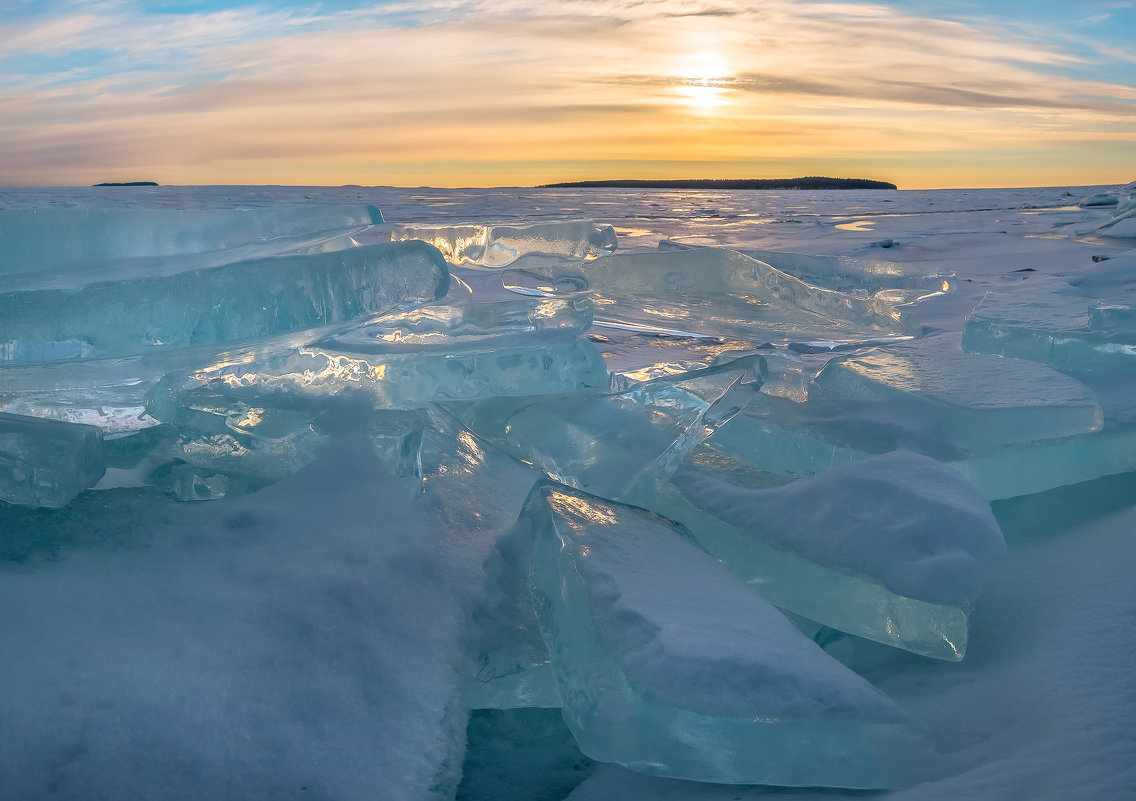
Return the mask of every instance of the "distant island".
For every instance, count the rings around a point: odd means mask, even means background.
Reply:
[[[536,188],[648,188],[671,189],[867,189],[885,189],[894,190],[898,188],[895,184],[873,180],[810,176],[786,179],[695,179],[673,180],[609,180],[565,182],[542,185]]]
[[[153,181],[133,181],[131,182],[105,182],[91,185],[95,187],[109,187],[132,186],[158,186],[159,184]]]

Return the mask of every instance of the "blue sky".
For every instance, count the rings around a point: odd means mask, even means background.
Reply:
[[[234,3],[215,0],[0,0],[0,184],[51,184],[148,177],[167,183],[304,183],[521,184],[601,176],[616,163],[632,177],[769,176],[831,171],[894,180],[902,186],[1122,182],[1136,170],[1136,2],[909,2],[682,0],[424,0],[417,2]]]

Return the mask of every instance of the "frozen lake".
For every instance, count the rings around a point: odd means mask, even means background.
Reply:
[[[0,799],[720,799],[882,797],[899,799],[1124,798],[1136,793],[1136,651],[1126,633],[1136,621],[1136,250],[1129,186],[979,190],[751,191],[239,187],[0,188],[0,412],[52,420],[59,428],[3,428],[0,461],[16,491],[0,509]],[[48,440],[71,454],[86,427],[96,426],[102,473],[58,499],[31,490],[13,456]],[[500,266],[450,263],[418,242],[384,244],[463,224],[488,226],[522,259]],[[540,223],[587,221],[579,254],[540,253]],[[177,241],[149,235],[146,210],[198,212]],[[571,707],[613,674],[626,683],[629,711],[606,699]],[[254,209],[242,239],[193,240]],[[906,774],[895,756],[913,743],[935,754]],[[763,715],[792,722],[784,736],[746,729]],[[657,570],[624,553],[659,540]],[[790,616],[747,605],[746,583]],[[751,253],[784,273],[703,246]],[[861,591],[885,612],[859,612]],[[131,243],[106,233],[139,225]],[[562,484],[528,494],[546,474]],[[272,284],[303,286],[299,301]],[[205,333],[202,319],[232,317]]]

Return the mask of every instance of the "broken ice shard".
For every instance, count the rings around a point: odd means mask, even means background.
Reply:
[[[935,460],[898,450],[778,487],[753,489],[730,482],[716,473],[686,465],[673,477],[673,486],[650,506],[686,524],[697,541],[773,604],[833,628],[930,657],[952,661],[962,659],[966,651],[968,610],[981,589],[989,564],[1005,553],[1004,539],[985,499],[964,478]]]
[[[67,359],[114,358],[145,355],[193,347],[212,348],[244,346],[284,335],[297,335],[306,339],[362,318],[416,306],[445,296],[450,277],[438,251],[420,242],[390,243],[313,255],[254,260],[176,274],[93,283],[74,290],[17,291],[0,294],[0,364],[22,364]]]
[[[990,501],[1037,493],[1102,477],[1136,470],[1136,430],[1104,431],[1003,446],[943,457],[943,462],[966,478]],[[747,413],[737,415],[724,426],[721,435],[709,441],[710,448],[783,480],[816,474],[840,465],[871,457],[877,453],[846,445],[808,427],[790,426],[759,415],[757,406],[751,406]]]
[[[892,701],[808,640],[773,607],[731,575],[721,564],[689,541],[680,526],[645,510],[615,503],[549,482],[535,487],[522,513],[535,538],[532,574],[533,598],[563,701],[562,714],[583,752],[597,760],[621,764],[639,772],[707,782],[867,788],[888,787],[908,780],[923,767],[928,742]]]
[[[990,291],[966,318],[963,331],[963,349],[974,352],[991,353],[1042,362],[1062,370],[1077,371],[1111,371],[1136,369],[1136,305],[1129,297],[1096,301],[1085,297],[1022,289],[1012,292]]]
[[[0,501],[25,506],[60,508],[69,503],[76,495],[97,483],[105,472],[102,448],[102,433],[93,426],[0,413]]]
[[[315,411],[308,409],[279,407],[266,402],[258,406],[246,403],[220,392],[200,391],[196,393],[178,392],[175,384],[165,380],[152,389],[147,399],[149,416],[176,427],[177,436],[154,456],[160,460],[184,462],[203,471],[202,475],[219,473],[242,476],[264,481],[275,481],[293,473],[314,460],[327,438],[314,423]]]
[[[528,565],[532,539],[515,535],[516,523],[526,496],[540,476],[538,471],[501,452],[472,433],[438,405],[421,412],[422,426],[404,440],[395,472],[414,488],[413,503],[437,521],[437,530],[446,532],[446,550],[452,560],[474,567],[484,565],[486,585],[471,615],[463,699],[470,708],[558,707],[560,702],[550,663],[528,595]],[[378,417],[402,414],[387,412]]]
[[[485,403],[469,411],[473,427],[564,484],[615,499],[628,500],[652,494],[678,467],[688,451],[744,406],[759,383],[752,361],[735,363],[732,370],[704,370],[644,384],[627,391],[608,395],[586,394],[535,400],[519,405],[502,401]]]
[[[463,591],[470,610],[470,623],[465,636],[463,703],[470,708],[559,707],[559,698],[546,651],[529,598],[526,555],[531,553],[531,542],[511,535],[525,498],[540,474],[536,470],[502,453],[475,435],[441,406],[434,405],[420,411],[378,411],[365,416],[366,435],[388,469],[407,489],[405,495],[425,520],[433,521],[432,530],[444,533],[446,561],[463,566],[463,575],[480,579],[484,565],[485,586],[465,587]]]
[[[3,390],[17,387],[0,388],[0,411],[62,421],[96,426],[106,435],[123,435],[156,426],[158,422],[145,414],[144,397],[150,385],[144,382],[133,381],[125,385],[64,388],[45,388],[41,391],[24,392]],[[14,370],[0,368],[0,380],[10,379]],[[32,367],[18,372],[29,372],[43,368]]]
[[[609,380],[602,356],[590,341],[571,339],[528,346],[414,353],[356,354],[313,346],[261,361],[223,364],[162,383],[178,397],[159,401],[174,408],[195,403],[194,397],[226,399],[225,403],[240,402],[249,406],[302,405],[315,399],[348,401],[353,399],[377,409],[417,409],[434,402],[480,399],[490,397],[566,393],[607,388]],[[155,388],[149,399],[153,404],[164,390]],[[161,417],[162,412],[151,406],[151,414]]]
[[[425,241],[439,249],[450,264],[498,268],[512,264],[519,259],[534,260],[593,259],[616,250],[616,235],[612,226],[585,220],[534,223],[525,225],[396,225],[391,234],[393,241],[416,239]]]
[[[806,392],[762,399],[732,420],[711,446],[771,473],[787,476],[810,475],[844,463],[903,447],[942,460],[969,478],[989,500],[1030,493],[1133,468],[1136,457],[1123,458],[1125,433],[1102,430],[1103,412],[1095,393],[1080,382],[1038,362],[960,352],[954,341],[933,337],[829,360],[811,381],[806,378],[816,360],[798,365],[807,381]],[[765,362],[786,371],[794,365],[769,358]]]
[[[954,291],[956,275],[949,271],[928,272],[921,265],[871,259],[861,259],[843,256],[821,256],[790,252],[745,248],[738,251],[814,286],[826,288],[849,294],[871,295],[891,303],[905,303],[916,302]],[[659,250],[689,250],[696,247],[669,240],[659,242]]]
[[[503,276],[504,287],[521,294],[555,297],[588,296],[594,301],[596,324],[675,334],[738,337],[749,341],[785,343],[819,341],[848,343],[919,336],[923,328],[912,315],[878,299],[861,298],[809,285],[762,262],[731,250],[701,247],[696,250],[615,256],[570,266],[508,270]]]
[[[245,252],[272,242],[277,251],[356,231],[384,220],[376,206],[273,205],[269,207],[229,209],[84,208],[58,208],[0,210],[0,250],[5,254],[0,269],[8,285],[32,277],[41,284],[67,283],[68,274],[121,274],[126,262],[144,261],[151,266],[173,257],[217,251],[231,252],[227,260],[234,261],[252,257]]]
[[[356,353],[393,353],[397,352],[455,350],[490,344],[497,346],[527,344],[558,337],[570,337],[585,332],[592,324],[592,304],[585,299],[565,300],[535,298],[428,305],[408,312],[388,315],[328,340],[328,346]]]

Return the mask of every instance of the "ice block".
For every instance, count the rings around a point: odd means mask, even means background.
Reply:
[[[892,701],[803,636],[785,617],[686,538],[682,528],[646,510],[614,503],[550,482],[535,487],[523,510],[534,536],[533,596],[563,701],[563,716],[585,755],[649,774],[720,783],[873,788],[902,784],[924,769],[931,753],[923,733]]]

